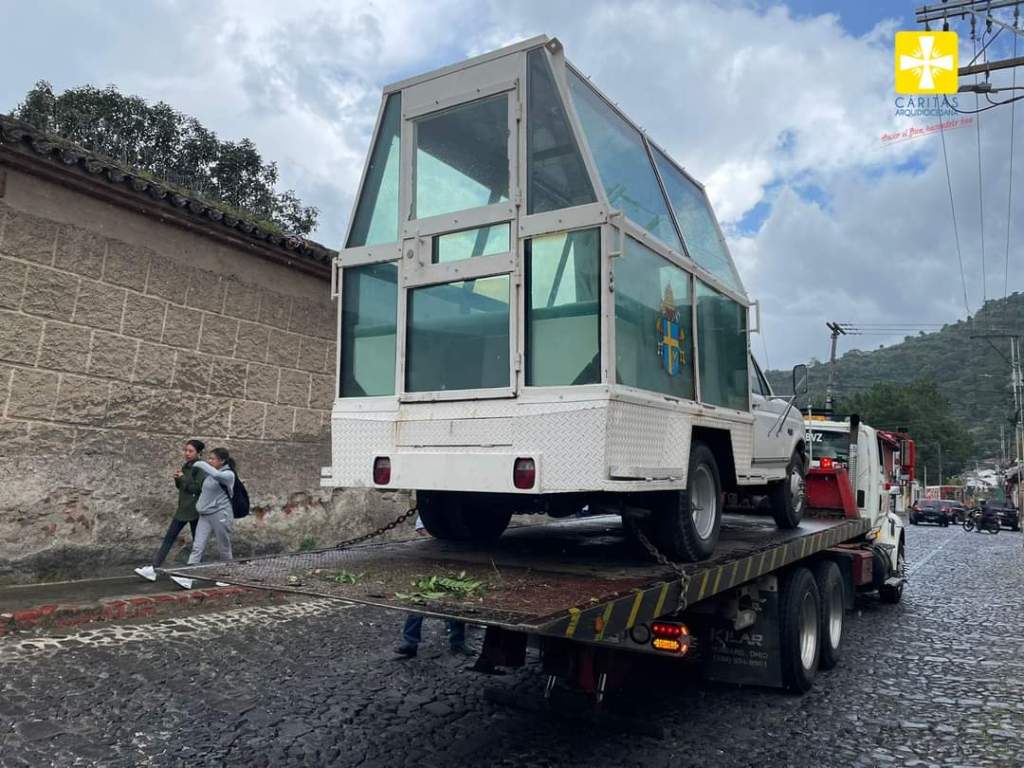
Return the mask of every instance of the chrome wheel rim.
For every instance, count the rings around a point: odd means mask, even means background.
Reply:
[[[842,586],[839,582],[834,582],[830,588],[829,601],[829,615],[828,619],[829,633],[829,641],[832,648],[835,649],[839,647],[840,643],[844,616],[843,605],[844,598]]]
[[[707,465],[701,464],[696,470],[690,482],[690,500],[692,520],[697,536],[702,540],[708,540],[711,536],[714,526],[718,502],[714,479]]]
[[[800,618],[800,657],[803,668],[808,670],[812,668],[814,664],[818,641],[818,614],[816,602],[813,593],[807,591],[801,599]]]
[[[799,471],[794,470],[791,474],[789,480],[790,494],[792,507],[797,516],[802,514],[805,501],[805,482]]]

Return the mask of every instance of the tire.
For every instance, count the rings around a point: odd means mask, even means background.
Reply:
[[[814,565],[812,570],[821,601],[820,610],[820,651],[819,668],[825,670],[833,669],[838,663],[841,653],[842,630],[845,622],[846,598],[845,586],[839,568],[833,560],[821,560]]]
[[[780,655],[783,685],[790,691],[804,693],[811,688],[819,665],[821,646],[821,602],[815,578],[806,567],[797,567],[783,576],[780,587],[779,606],[780,618]]]
[[[974,522],[972,518],[968,518],[964,520],[962,526],[965,532],[969,532],[973,530],[975,526]]]
[[[806,502],[804,479],[806,472],[804,459],[798,452],[794,452],[786,468],[786,476],[784,480],[773,483],[769,486],[769,496],[772,515],[778,527],[782,529],[792,529],[798,527],[803,515]]]
[[[883,586],[879,588],[879,596],[882,602],[889,604],[896,604],[900,602],[903,594],[904,585],[902,583],[896,587]],[[905,554],[903,545],[901,541],[898,553],[897,569],[899,573],[905,573]]]
[[[686,492],[657,493],[658,503],[651,522],[656,544],[669,558],[687,562],[693,562],[709,558],[713,553],[719,537],[722,517],[722,500],[721,485],[716,460],[710,448],[699,440],[691,445],[687,487]]]
[[[510,523],[512,512],[510,508],[489,506],[488,496],[438,491],[419,491],[417,495],[417,506],[421,520],[428,533],[438,539],[485,543],[498,539]]]

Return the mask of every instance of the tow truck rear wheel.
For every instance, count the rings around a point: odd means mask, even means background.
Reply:
[[[778,527],[784,529],[790,529],[798,527],[803,515],[805,504],[805,462],[802,456],[798,451],[794,451],[787,466],[785,479],[771,484],[769,488],[769,498],[772,515]]]
[[[845,616],[845,590],[839,567],[831,560],[821,560],[813,566],[813,573],[821,600],[820,643],[821,647],[819,667],[826,670],[834,668],[838,664]]]
[[[792,692],[803,693],[811,688],[819,665],[821,649],[821,599],[815,579],[807,567],[798,567],[785,574],[781,579],[779,603],[780,609],[780,650],[783,685]]]
[[[435,538],[458,541],[489,542],[498,539],[507,527],[512,515],[511,508],[488,499],[487,495],[439,491],[418,491],[417,496],[417,508],[424,527]]]
[[[691,562],[707,559],[713,554],[720,532],[723,502],[720,478],[714,454],[704,442],[696,441],[691,444],[687,489],[683,492],[657,493],[659,501],[651,522],[656,538],[655,543],[669,558]]]

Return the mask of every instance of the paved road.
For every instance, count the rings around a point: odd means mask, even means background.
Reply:
[[[618,699],[635,718],[658,719],[667,729],[663,740],[489,703],[482,693],[489,684],[509,688],[527,703],[539,700],[544,681],[534,669],[489,679],[464,670],[465,661],[448,656],[438,623],[425,624],[425,641],[418,659],[396,662],[391,653],[401,618],[381,611],[314,601],[89,630],[57,638],[0,637],[0,761],[2,765],[218,766],[222,765],[459,766],[815,766],[1024,766],[1024,665],[1020,635],[1024,622],[1024,576],[1021,535],[1007,532],[995,536],[921,526],[908,530],[912,583],[899,607],[863,598],[848,623],[844,657],[839,669],[820,675],[813,691],[800,698],[772,691],[705,684],[684,686],[667,678]]]

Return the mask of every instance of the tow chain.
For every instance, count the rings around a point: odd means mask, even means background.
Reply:
[[[689,575],[681,565],[671,560],[654,545],[646,536],[639,526],[635,526],[634,532],[637,539],[645,549],[659,564],[672,570],[679,578],[681,586],[680,600],[678,610],[686,610],[688,603],[687,598],[688,588],[691,580]]]
[[[412,507],[392,521],[373,531],[339,543],[335,545],[334,549],[343,549],[375,538],[395,528],[419,512],[416,507]]]

